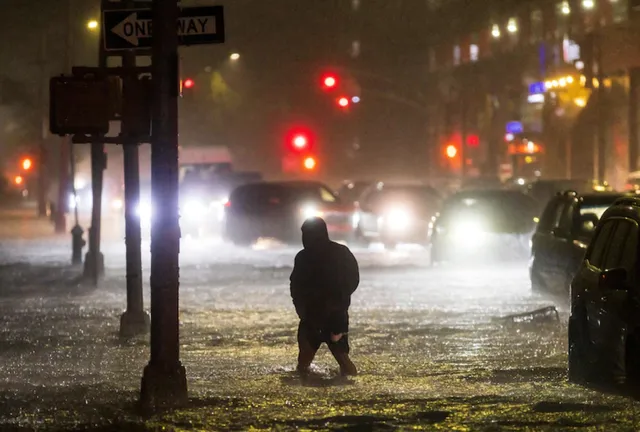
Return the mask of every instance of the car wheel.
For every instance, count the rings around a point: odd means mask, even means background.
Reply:
[[[591,373],[589,361],[589,340],[586,319],[586,315],[583,308],[569,319],[568,330],[568,375],[569,381],[576,383],[583,383],[588,381]]]

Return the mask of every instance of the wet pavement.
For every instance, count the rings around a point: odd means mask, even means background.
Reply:
[[[378,249],[354,250],[361,266],[362,283],[353,298],[351,339],[353,359],[362,373],[353,379],[337,378],[337,368],[326,349],[320,351],[311,377],[303,382],[294,374],[296,317],[288,293],[288,278],[296,250],[266,243],[250,251],[214,242],[185,241],[181,250],[181,355],[188,374],[190,405],[184,409],[147,418],[140,417],[135,410],[141,375],[149,356],[147,338],[118,339],[119,317],[125,304],[124,247],[114,242],[105,246],[107,278],[97,291],[78,284],[77,271],[66,266],[71,256],[67,240],[0,241],[0,316],[4,317],[0,335],[0,430],[236,430],[519,430],[640,430],[640,405],[632,399],[609,395],[566,383],[566,311],[559,307],[559,321],[547,313],[526,321],[502,318],[552,305],[553,301],[530,293],[525,261],[473,268],[427,267],[425,251],[407,247],[391,252]],[[145,244],[145,278],[148,282],[149,247]],[[144,299],[148,306],[148,283]]]

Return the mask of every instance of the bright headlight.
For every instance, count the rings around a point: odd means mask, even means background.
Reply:
[[[149,222],[151,219],[152,213],[152,209],[150,204],[146,203],[140,203],[137,208],[136,212],[142,222]]]
[[[410,225],[412,221],[412,217],[410,213],[403,209],[393,209],[386,214],[385,222],[388,226],[393,229],[403,229]]]
[[[193,200],[195,201],[188,201],[185,205],[183,210],[185,216],[189,216],[191,217],[196,216],[200,216],[204,213],[206,209],[204,205],[201,202]]]
[[[317,209],[317,207],[313,205],[307,205],[303,207],[302,207],[300,211],[302,215],[302,216],[305,220],[308,219],[316,217],[322,217],[323,213]]]
[[[461,221],[453,225],[451,233],[452,239],[458,243],[472,244],[477,242],[483,240],[486,235],[486,230],[484,224],[479,221]]]

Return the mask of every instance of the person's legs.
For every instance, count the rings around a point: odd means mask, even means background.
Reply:
[[[309,373],[309,368],[321,344],[318,338],[310,327],[302,322],[300,322],[297,337],[299,350],[298,359],[297,371],[303,373]]]
[[[357,375],[357,368],[351,360],[349,356],[350,349],[348,341],[348,334],[344,334],[340,340],[336,342],[328,342],[327,344],[332,354],[340,366],[340,371],[343,376],[353,376]]]

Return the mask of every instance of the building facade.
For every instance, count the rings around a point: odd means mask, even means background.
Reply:
[[[430,2],[433,13],[429,24],[428,73],[430,112],[429,138],[434,159],[445,171],[468,175],[494,175],[500,171],[527,176],[605,178],[618,183],[628,169],[636,167],[637,147],[635,116],[637,101],[629,103],[630,88],[638,86],[633,78],[640,59],[640,53],[634,44],[637,0],[487,0],[482,2],[450,0]],[[461,156],[448,161],[443,159],[443,147],[456,145]]]

